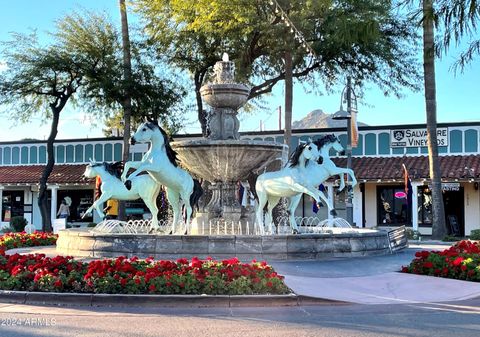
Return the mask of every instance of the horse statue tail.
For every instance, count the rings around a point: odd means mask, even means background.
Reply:
[[[258,175],[254,174],[250,174],[247,178],[247,182],[249,183],[250,190],[254,197],[254,199],[258,201],[258,196],[256,192],[256,186],[255,188],[257,177],[258,179]]]
[[[192,194],[190,196],[190,205],[194,210],[197,205],[200,198],[203,194],[203,189],[200,183],[197,179],[193,179],[194,185]]]

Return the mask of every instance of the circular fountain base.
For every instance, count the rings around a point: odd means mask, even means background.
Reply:
[[[292,235],[268,235],[264,236],[252,235],[166,235],[144,234],[108,234],[91,232],[88,228],[60,230],[57,242],[57,252],[66,255],[101,258],[101,257],[136,256],[143,258],[151,256],[157,259],[165,259],[190,258],[194,256],[201,258],[211,257],[217,259],[231,258],[235,256],[244,261],[255,259],[260,260],[303,260],[322,259],[336,257],[351,257],[388,254],[390,251],[387,233],[382,231],[358,229],[344,229],[333,232],[327,233]]]

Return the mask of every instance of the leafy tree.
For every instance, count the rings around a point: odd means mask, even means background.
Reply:
[[[75,102],[84,106],[86,110],[101,117],[118,110],[125,98],[125,82],[122,77],[122,51],[117,30],[103,15],[88,13],[68,15],[57,23],[55,32],[51,33],[51,42],[42,46],[35,35],[13,34],[12,41],[5,43],[1,58],[6,62],[8,69],[0,74],[0,103],[6,112],[13,113],[16,119],[26,123],[34,114],[40,114],[46,119],[52,119],[51,131],[47,141],[47,164],[40,180],[39,205],[41,212],[44,230],[51,230],[51,225],[47,205],[46,184],[54,165],[54,143],[61,111],[75,97]],[[155,66],[143,55],[140,47],[136,44],[132,49],[132,75],[128,84],[131,88],[132,112],[136,116],[150,114],[171,125],[178,125],[181,115],[178,104],[185,93],[183,87],[175,88],[173,82],[164,80]]]
[[[60,115],[65,106],[81,90],[87,72],[96,71],[113,51],[113,41],[110,33],[98,29],[101,18],[97,17],[88,22],[84,29],[93,32],[80,50],[72,47],[65,38],[65,29],[74,29],[69,24],[68,20],[57,22],[57,29],[52,35],[53,42],[45,45],[40,45],[35,34],[28,35],[14,34],[12,41],[5,43],[2,55],[9,69],[0,74],[0,103],[5,110],[20,121],[26,121],[36,114],[40,114],[46,119],[51,119],[51,128],[47,143],[47,163],[40,178],[39,198],[38,202],[43,221],[42,230],[51,230],[51,223],[47,207],[47,180],[54,167],[54,143],[58,130]]]
[[[457,46],[468,38],[469,40],[467,49],[463,51],[453,65],[455,71],[464,71],[465,67],[477,56],[480,54],[480,40],[477,33],[478,31],[477,27],[480,22],[480,2],[477,0],[439,0],[435,2],[437,6],[435,16],[437,20],[437,24],[442,32],[441,36],[437,43],[436,48],[437,55],[440,56],[447,53],[450,46],[453,42]]]
[[[415,33],[414,28],[407,20],[396,13],[390,1],[364,0],[278,0],[279,4],[313,49],[317,56],[311,57],[303,47],[285,31],[287,27],[280,14],[266,1],[228,0],[194,0],[186,2],[181,0],[136,0],[133,5],[143,18],[152,43],[156,44],[158,53],[169,57],[171,63],[190,72],[194,78],[199,119],[205,131],[205,120],[199,90],[208,76],[208,72],[224,51],[228,52],[236,62],[238,77],[252,86],[250,98],[255,98],[270,92],[275,84],[285,79],[284,55],[288,45],[292,56],[292,78],[307,81],[316,88],[321,83],[328,88],[340,76],[347,72],[356,80],[357,84],[367,81],[375,83],[387,93],[400,94],[403,88],[418,88],[418,75],[415,58],[415,51],[411,45]]]

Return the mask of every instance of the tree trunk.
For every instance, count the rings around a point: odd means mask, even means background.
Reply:
[[[47,232],[52,230],[51,216],[49,216],[48,207],[47,182],[48,178],[53,170],[55,162],[54,149],[54,143],[56,136],[58,132],[58,127],[59,119],[61,108],[51,106],[53,117],[51,126],[51,130],[49,136],[47,140],[47,163],[42,173],[40,180],[40,185],[38,203],[42,219],[42,231]]]
[[[284,55],[285,59],[285,122],[284,143],[290,147],[291,138],[292,130],[292,115],[293,93],[293,89],[292,66],[292,57],[291,52],[287,50]],[[289,152],[292,152],[292,149],[289,148]]]
[[[203,137],[207,137],[208,135],[207,124],[207,114],[205,110],[203,108],[203,104],[200,92],[200,89],[202,85],[202,79],[203,77],[201,73],[197,71],[194,76],[196,98],[197,108],[198,119],[200,123]]]
[[[129,144],[131,129],[131,122],[132,108],[130,91],[132,75],[131,64],[130,43],[128,27],[127,12],[125,2],[125,0],[119,0],[119,4],[121,16],[122,36],[123,58],[123,64],[124,86],[125,90],[122,105],[124,112],[124,124],[123,147],[123,162],[128,162],[130,149]],[[125,220],[126,216],[125,211],[125,202],[119,202],[119,220]]]
[[[432,0],[423,0],[423,47],[424,69],[424,81],[426,110],[428,151],[429,159],[430,177],[432,185],[432,207],[433,211],[432,234],[432,238],[437,239],[442,239],[447,233],[441,182],[441,174],[438,155],[437,132],[436,107],[436,97],[434,41],[433,9]]]

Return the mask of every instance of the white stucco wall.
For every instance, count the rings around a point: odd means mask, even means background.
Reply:
[[[366,227],[372,227],[377,226],[377,199],[376,184],[365,183],[365,215]]]
[[[465,183],[461,185],[464,187],[465,213],[465,235],[470,235],[471,230],[476,229],[480,229],[480,189],[475,191],[473,183]]]

